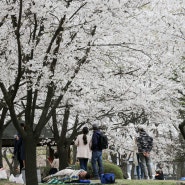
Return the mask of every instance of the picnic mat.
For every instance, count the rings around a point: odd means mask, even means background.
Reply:
[[[74,182],[76,181],[72,182],[65,182],[60,180],[56,178],[54,178],[49,181],[44,183],[47,184],[64,184],[73,185],[71,184],[79,185],[83,185],[87,184],[92,185],[99,185],[102,183],[100,182],[93,182],[89,180],[87,181],[84,180],[84,182]]]

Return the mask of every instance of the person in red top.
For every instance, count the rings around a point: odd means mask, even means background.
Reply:
[[[51,168],[49,172],[50,175],[55,174],[57,171],[58,173],[59,165],[59,157],[58,159],[59,155],[58,157],[58,152],[55,152],[54,155],[54,160],[51,162],[48,158],[48,161],[50,165]]]

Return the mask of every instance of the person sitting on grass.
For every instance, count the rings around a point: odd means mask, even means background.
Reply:
[[[49,175],[56,174],[54,173],[58,172],[59,166],[59,157],[58,159],[59,155],[58,157],[58,152],[55,152],[54,155],[54,160],[52,162],[48,159],[47,159],[49,163],[51,168],[49,172]]]
[[[156,171],[155,178],[157,180],[164,180],[164,178],[163,171],[161,169],[157,169]]]
[[[53,179],[54,178],[56,178],[60,181],[65,183],[74,182],[79,182],[79,180],[89,180],[90,178],[90,174],[86,171],[82,169],[78,170],[68,169],[63,169],[52,175],[46,176],[47,177],[43,178],[43,182],[47,182]]]

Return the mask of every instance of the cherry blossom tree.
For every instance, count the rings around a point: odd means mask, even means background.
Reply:
[[[179,98],[182,96],[177,92],[184,91],[184,87],[182,77],[175,81],[176,74],[180,74],[183,78],[183,68],[184,64],[182,59],[184,43],[184,32],[183,27],[184,11],[182,7],[182,1],[174,1],[170,3],[167,1],[152,1],[123,2],[123,4],[118,2],[109,1],[109,9],[114,19],[110,19],[110,15],[104,19],[101,27],[96,29],[96,39],[93,46],[96,53],[94,60],[98,60],[100,62],[94,66],[97,82],[95,88],[95,93],[100,101],[97,107],[97,102],[89,102],[90,107],[96,107],[96,111],[101,115],[95,114],[100,119],[102,114],[110,118],[114,121],[104,121],[108,126],[108,135],[116,136],[115,132],[112,132],[114,123],[118,127],[123,127],[122,134],[134,135],[136,129],[129,129],[132,120],[125,122],[123,115],[128,116],[132,114],[139,114],[144,110],[147,120],[145,124],[149,132],[157,139],[156,132],[160,132],[159,144],[157,141],[156,143],[159,148],[166,145],[167,141],[171,144],[179,136],[177,128],[181,120],[179,119],[179,109],[183,108],[179,103]],[[157,156],[159,156],[166,159],[167,148],[163,148]],[[120,139],[116,138],[114,145],[120,148]],[[126,140],[128,136],[123,137],[123,149]],[[173,133],[173,139],[170,137],[169,133]],[[87,78],[93,78],[89,74]],[[175,156],[171,155],[169,160]],[[132,143],[128,142],[127,147]],[[124,129],[128,125],[128,129]],[[99,35],[102,35],[101,40]]]
[[[176,92],[183,91],[183,81],[174,81],[175,73],[182,73],[183,62],[181,58],[183,56],[184,40],[183,29],[184,19],[183,1],[165,0],[161,1],[140,0],[132,2],[127,0],[121,1],[112,0],[76,1],[68,1],[46,0],[34,1],[16,0],[8,1],[2,0],[0,6],[1,10],[0,21],[1,29],[0,36],[2,43],[0,47],[1,57],[1,68],[4,72],[0,74],[0,85],[2,92],[2,100],[7,105],[13,122],[18,131],[22,134],[26,144],[26,151],[33,151],[26,154],[28,170],[26,174],[27,184],[36,184],[36,171],[34,171],[36,163],[36,144],[42,129],[54,114],[57,107],[64,106],[67,102],[72,105],[70,109],[70,119],[74,120],[77,114],[80,123],[87,119],[91,122],[97,119],[107,126],[107,132],[111,139],[110,143],[114,144],[116,150],[131,146],[131,141],[125,142],[131,135],[135,135],[135,126],[143,123],[137,118],[137,122],[125,118],[136,114],[140,115],[144,112],[148,131],[155,135],[156,129],[167,135],[169,130],[176,134],[176,127],[179,123],[178,116],[180,106],[178,100],[182,96]],[[21,130],[17,120],[17,115],[25,109],[25,117],[26,131]],[[162,145],[166,140],[162,140],[157,146]],[[37,126],[33,130],[33,123],[37,122]],[[30,159],[33,164],[28,164]],[[115,133],[119,130],[119,135]],[[15,105],[15,101],[19,103]]]
[[[23,137],[25,145],[26,159],[26,184],[37,184],[36,165],[36,146],[42,129],[50,119],[74,79],[78,73],[82,65],[85,64],[90,50],[91,39],[95,33],[96,27],[88,24],[85,20],[81,21],[80,16],[75,17],[78,13],[86,4],[79,2],[72,5],[69,11],[67,4],[56,1],[49,1],[29,2],[21,0],[19,1],[1,1],[2,15],[3,23],[2,28],[5,32],[1,31],[1,41],[6,40],[2,45],[1,67],[5,73],[1,75],[0,85],[5,103],[7,104],[13,124]],[[25,130],[22,130],[18,122],[17,115],[23,110],[25,110]],[[35,122],[37,122],[36,128],[32,128]],[[19,101],[19,105],[14,104]]]

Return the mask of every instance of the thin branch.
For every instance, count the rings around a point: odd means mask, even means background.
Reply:
[[[61,18],[59,25],[52,38],[46,51],[46,56],[44,57],[44,61],[43,65],[45,66],[47,63],[46,62],[48,57],[47,54],[49,54],[51,50],[51,48],[55,40],[59,34],[63,29],[62,26],[65,20],[66,15],[65,14],[63,18]]]
[[[5,19],[9,16],[7,15],[9,14],[5,15],[0,23],[0,27],[5,23]]]
[[[86,2],[80,6],[73,14],[69,19],[69,20],[73,18],[75,14],[78,14],[76,13],[88,3]]]
[[[18,22],[17,24],[16,19],[13,15],[12,18],[13,27],[17,26],[17,29],[15,31],[16,39],[17,39],[18,55],[18,72],[17,77],[15,81],[14,88],[12,92],[12,103],[15,98],[17,93],[17,92],[19,88],[19,85],[22,74],[22,53],[21,49],[20,34],[21,21],[22,13],[22,0],[20,0],[20,4],[19,15]]]
[[[127,49],[135,51],[140,52],[147,56],[148,58],[152,59],[151,56],[146,53],[142,50],[127,46],[124,44],[133,44],[131,43],[127,43],[123,42],[123,43],[107,44],[93,44],[90,46],[97,47],[108,47],[106,46],[110,47],[115,46],[127,48]]]

